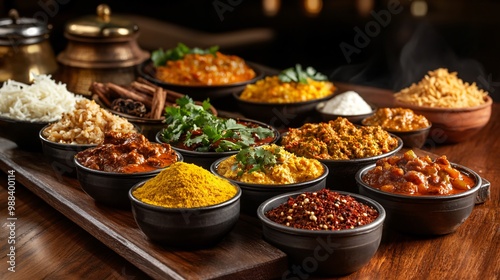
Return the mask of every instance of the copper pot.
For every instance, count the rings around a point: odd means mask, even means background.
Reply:
[[[110,8],[103,3],[97,7],[97,15],[84,16],[66,24],[64,35],[69,40],[66,48],[57,56],[57,60],[61,65],[60,70],[57,76],[59,80],[67,84],[68,90],[78,94],[90,95],[89,87],[94,82],[111,82],[119,84],[128,84],[137,78],[135,67],[150,57],[149,53],[143,50],[138,46],[137,39],[139,35],[139,29],[136,24],[120,17],[112,17]]]
[[[51,30],[51,26],[32,18],[20,18],[18,12],[14,9],[9,11],[9,18],[0,19],[0,82],[8,80],[13,80],[29,84],[33,79],[33,74],[52,74],[56,73],[58,66],[53,50],[49,42],[49,34]]]

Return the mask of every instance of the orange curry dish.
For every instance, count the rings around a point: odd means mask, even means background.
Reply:
[[[76,160],[83,165],[88,168],[101,171],[123,173],[128,173],[147,172],[167,167],[179,160],[177,153],[173,150],[169,144],[163,143],[151,143],[144,135],[137,133],[129,133],[109,132],[105,134],[104,142],[96,147],[84,150],[76,154]]]
[[[375,167],[367,172],[362,178],[364,182],[374,188],[393,193],[408,195],[450,195],[460,193],[470,189],[475,185],[475,180],[467,174],[461,172],[452,166],[445,156],[440,156],[433,160],[428,156],[417,156],[411,149],[400,156],[394,156],[378,160]]]
[[[234,55],[227,55],[217,52],[214,54],[186,54],[181,60],[168,60],[165,66],[156,66],[156,78],[164,82],[183,85],[193,85],[197,86],[204,85],[225,85],[248,81],[256,77],[255,71],[247,65],[243,59]]]
[[[428,128],[431,124],[425,116],[417,114],[412,110],[407,108],[378,108],[372,116],[365,118],[362,122],[363,125],[380,125],[384,129],[390,131],[412,131],[421,129]]]

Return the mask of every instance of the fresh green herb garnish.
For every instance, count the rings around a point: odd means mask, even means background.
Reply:
[[[213,46],[207,49],[203,49],[195,47],[196,48],[190,48],[182,43],[178,43],[177,47],[170,49],[165,51],[161,48],[152,52],[151,59],[156,67],[160,66],[165,65],[167,61],[172,60],[178,60],[183,58],[187,54],[211,54],[215,55],[219,48],[219,46]]]
[[[278,157],[281,150],[280,147],[277,147],[273,150],[268,150],[261,147],[257,147],[253,148],[245,148],[239,151],[236,157],[236,163],[232,167],[234,171],[240,166],[243,168],[238,172],[238,176],[242,175],[246,172],[251,173],[260,170],[265,172],[265,168],[273,166],[278,163]]]
[[[327,76],[321,73],[316,71],[313,67],[306,67],[305,72],[300,64],[296,64],[295,67],[291,67],[284,70],[279,74],[279,78],[281,82],[298,82],[306,84],[308,83],[307,78],[319,81],[323,81],[327,80]]]
[[[209,100],[205,100],[202,106],[195,104],[193,100],[188,96],[184,96],[176,100],[177,107],[168,107],[165,109],[166,125],[162,132],[163,140],[173,145],[179,144],[196,151],[214,151],[218,152],[238,150],[255,145],[255,138],[262,139],[274,136],[274,132],[270,129],[265,127],[248,127],[239,123],[234,119],[217,117],[211,113]]]

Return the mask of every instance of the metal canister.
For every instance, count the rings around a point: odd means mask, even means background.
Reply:
[[[14,80],[28,84],[32,82],[34,74],[55,74],[58,68],[58,65],[51,45],[49,41],[49,35],[52,27],[41,21],[31,18],[20,18],[17,10],[13,9],[9,11],[9,17],[0,19],[0,82],[8,80]]]
[[[136,79],[136,66],[150,57],[149,53],[141,49],[138,44],[139,26],[123,17],[111,15],[111,9],[106,4],[102,4],[97,7],[96,15],[87,15],[67,23],[65,27],[64,35],[68,40],[67,47],[56,57],[61,66],[57,78],[67,84],[68,89],[76,94],[90,95],[89,87],[94,82],[111,82],[119,84],[127,84]]]

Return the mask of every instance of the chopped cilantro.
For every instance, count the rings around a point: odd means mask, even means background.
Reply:
[[[165,120],[166,126],[162,131],[162,140],[175,146],[184,146],[196,151],[214,151],[218,152],[238,150],[255,145],[255,139],[264,139],[270,137],[274,137],[274,131],[268,128],[260,126],[254,127],[248,127],[231,118],[221,118],[213,115],[210,109],[210,105],[209,100],[205,100],[201,106],[196,104],[189,96],[184,96],[176,100],[177,107],[167,107],[165,110]]]
[[[275,165],[279,162],[278,159],[280,152],[280,147],[276,147],[275,149],[271,150],[264,149],[263,147],[257,147],[253,148],[245,148],[240,150],[236,156],[236,161],[232,168],[235,170],[239,167],[242,169],[238,172],[238,176],[242,175],[246,172],[251,173],[259,170],[265,172],[265,169]]]
[[[182,43],[178,43],[177,47],[170,49],[165,51],[161,48],[152,52],[151,56],[151,60],[152,60],[155,67],[165,65],[167,61],[172,60],[178,60],[183,58],[187,54],[211,54],[215,55],[219,48],[218,46],[213,46],[207,49],[196,48],[190,48]]]

